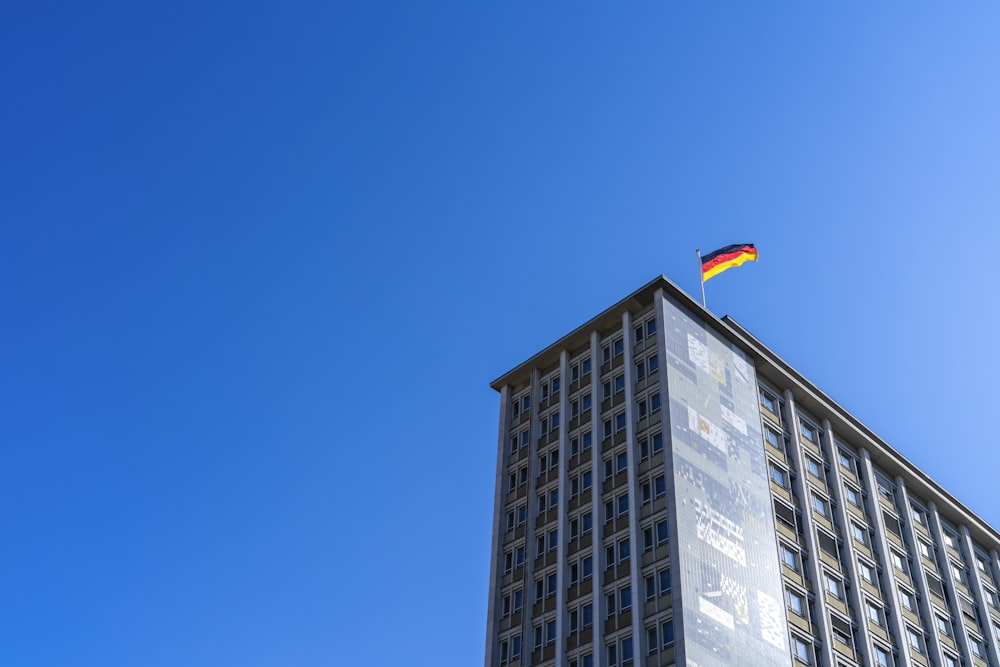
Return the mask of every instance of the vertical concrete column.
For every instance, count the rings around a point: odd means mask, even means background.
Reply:
[[[988,605],[986,601],[985,593],[979,569],[976,565],[975,549],[967,526],[963,525],[960,527],[961,537],[961,543],[964,550],[964,554],[971,573],[970,587],[980,611],[984,618],[989,620]],[[984,637],[987,648],[987,662],[993,667],[1000,667],[1000,654],[994,641],[990,641],[989,637]],[[991,630],[987,627],[984,631],[984,635]]]
[[[915,584],[919,607],[924,623],[933,623],[933,611],[931,607],[925,570],[920,563],[920,551],[918,547],[918,540],[912,522],[912,507],[904,481],[901,477],[896,477],[897,493],[907,514],[907,518],[903,526],[903,536],[909,552],[916,560],[911,569],[911,575]],[[936,627],[932,625],[928,628],[922,628],[930,638],[928,649],[928,656],[936,665],[943,665],[943,654]]]
[[[640,593],[641,571],[639,533],[638,473],[639,457],[637,441],[635,434],[635,393],[634,340],[631,315],[627,310],[622,316],[624,350],[626,435],[628,463],[627,467],[629,504],[630,575],[632,595],[632,636],[634,656],[633,663],[637,667],[644,667],[646,660],[645,634],[642,615],[643,605],[639,602],[644,599]]]
[[[530,403],[528,469],[528,477],[526,494],[527,522],[525,533],[524,603],[525,607],[522,623],[522,667],[531,667],[531,660],[534,647],[529,619],[534,617],[528,611],[535,602],[534,573],[534,562],[537,557],[535,532],[538,526],[537,477],[540,471],[538,467],[538,441],[540,436],[539,407],[541,398],[540,369],[534,368],[531,373],[530,386]]]
[[[821,441],[826,459],[832,462],[831,467],[833,482],[831,489],[831,495],[835,502],[834,520],[842,535],[851,536],[850,521],[843,496],[843,479],[839,468],[836,441],[830,420],[823,420],[823,434]],[[858,562],[849,536],[841,551],[844,558],[848,561],[845,565],[851,582],[847,592],[851,607],[858,613],[863,613],[863,601],[861,590]],[[866,620],[858,623],[861,648],[859,653],[864,656],[863,664],[874,665],[871,636]],[[829,662],[831,666],[837,662]]]
[[[567,435],[569,422],[569,354],[565,349],[560,352],[560,368],[559,373],[560,381],[559,412],[560,418],[558,448],[559,454],[558,477],[558,486],[559,502],[558,506],[557,581],[556,618],[556,641],[555,658],[557,666],[565,663],[566,632],[566,591],[567,579],[566,549],[568,533],[568,457],[569,452]]]
[[[946,583],[946,591],[949,598],[948,602],[951,606],[951,615],[956,635],[955,640],[960,649],[967,664],[972,664],[972,656],[968,633],[964,620],[964,615],[958,600],[958,593],[955,584],[955,579],[951,569],[951,560],[945,545],[943,532],[936,504],[932,500],[928,505],[931,527],[935,540],[941,547],[945,561],[943,569]]]
[[[657,353],[660,360],[658,374],[662,408],[661,427],[664,444],[663,455],[668,503],[667,507],[668,521],[670,565],[674,579],[671,591],[671,600],[675,638],[675,665],[687,665],[686,649],[684,638],[686,636],[683,599],[684,592],[680,582],[680,542],[678,538],[677,499],[674,464],[668,371],[670,365],[668,352],[666,348],[668,325],[664,290],[660,289],[655,292],[654,300],[657,334]]]
[[[506,480],[506,470],[509,459],[509,442],[510,386],[506,384],[501,391],[500,400],[500,413],[498,431],[498,444],[495,485],[491,559],[490,570],[490,585],[488,597],[486,644],[484,667],[494,667],[499,664],[498,622],[498,594],[500,582],[502,577],[500,565],[501,554],[500,547],[503,530],[502,526],[504,487]]]
[[[600,394],[601,384],[601,344],[599,334],[595,331],[591,335],[591,383],[592,401],[591,436],[592,440],[591,455],[593,484],[592,485],[592,511],[593,528],[591,532],[592,558],[594,568],[592,586],[592,603],[594,615],[593,629],[593,667],[606,667],[606,657],[603,649],[603,634],[601,625],[605,616],[605,610],[602,579],[605,566],[602,532],[603,524],[601,513],[603,506],[603,479],[600,431],[602,420],[601,410],[602,398]]]
[[[883,589],[883,597],[892,602],[885,614],[892,635],[896,637],[896,646],[902,655],[904,665],[912,664],[909,642],[905,640],[904,625],[898,605],[898,582],[895,575],[895,569],[889,557],[890,548],[887,540],[885,523],[883,518],[877,483],[869,451],[863,447],[860,453],[865,483],[868,489],[866,506],[870,522],[874,524],[876,534],[872,539],[872,547],[883,566],[884,580],[888,590]]]
[[[821,637],[822,664],[835,665],[830,641],[829,612],[826,602],[815,523],[812,517],[812,508],[810,492],[806,480],[807,475],[804,465],[804,448],[801,442],[798,420],[794,397],[790,390],[784,392],[786,413],[784,417],[793,436],[789,454],[797,472],[794,478],[795,492],[803,506],[801,514],[804,525],[803,531],[809,553],[808,564],[809,572],[814,588],[816,618],[812,619],[818,630]]]

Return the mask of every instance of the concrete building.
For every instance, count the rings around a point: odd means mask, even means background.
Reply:
[[[627,665],[868,666],[1000,667],[999,534],[733,320],[717,318],[661,276],[493,382],[501,396],[485,666],[623,667]]]

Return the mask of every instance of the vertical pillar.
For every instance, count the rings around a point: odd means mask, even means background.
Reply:
[[[640,601],[644,599],[640,591],[641,573],[641,550],[639,542],[639,533],[638,472],[639,458],[637,442],[635,435],[635,398],[634,337],[632,333],[631,315],[627,310],[622,316],[624,351],[626,435],[628,463],[627,467],[629,502],[629,537],[631,549],[630,560],[630,575],[632,595],[632,640],[634,656],[633,663],[637,667],[644,667],[646,660],[645,636],[642,616],[643,606]]]
[[[950,612],[954,626],[956,635],[955,640],[960,649],[967,664],[972,664],[972,656],[968,633],[964,620],[964,615],[958,600],[958,594],[951,568],[951,560],[946,548],[939,515],[936,504],[932,500],[928,505],[931,529],[936,542],[941,546],[945,561],[942,570],[947,583],[946,590],[951,608]]]
[[[530,430],[528,460],[528,477],[526,494],[527,522],[525,533],[524,601],[525,609],[522,622],[522,667],[531,667],[532,653],[534,649],[532,627],[529,623],[535,616],[527,611],[535,604],[534,573],[534,563],[539,554],[536,551],[537,542],[535,534],[538,526],[537,477],[540,472],[537,468],[538,462],[538,441],[540,436],[539,407],[541,398],[540,371],[536,368],[531,371],[530,388]]]
[[[897,476],[896,480],[897,492],[908,515],[903,527],[904,539],[910,554],[917,560],[911,568],[911,575],[914,580],[920,611],[925,624],[931,622],[930,628],[923,628],[930,637],[928,649],[930,659],[937,665],[944,665],[943,654],[936,627],[933,626],[933,609],[931,608],[925,571],[919,561],[920,555],[916,534],[912,524],[912,506],[909,499],[908,491],[902,478]]]
[[[500,409],[494,504],[490,574],[490,585],[488,602],[485,660],[484,667],[493,667],[499,663],[498,649],[499,644],[497,631],[498,627],[497,618],[499,585],[502,577],[499,562],[502,557],[500,550],[501,538],[503,530],[502,521],[504,486],[509,458],[509,448],[507,444],[509,431],[510,397],[510,385],[505,385],[501,391],[500,400]]]
[[[792,437],[791,457],[798,474],[794,475],[795,491],[803,506],[804,535],[810,556],[808,560],[810,577],[813,581],[816,604],[816,618],[812,619],[817,627],[822,640],[823,665],[835,665],[831,643],[828,638],[832,636],[829,626],[829,612],[825,597],[816,528],[812,516],[812,507],[810,493],[806,480],[807,475],[804,463],[804,450],[800,437],[798,420],[794,397],[790,390],[784,392],[786,413],[785,420],[789,424]]]
[[[964,552],[971,574],[970,586],[982,617],[989,620],[988,606],[979,570],[976,564],[975,549],[967,526],[963,525],[960,528]],[[991,641],[989,637],[984,637],[987,648],[987,662],[992,667],[1000,667],[1000,656],[995,641]],[[987,627],[984,631],[984,635],[991,630]]]
[[[836,440],[829,420],[823,420],[823,434],[821,441],[826,458],[830,461],[833,480],[831,491],[836,506],[834,519],[842,535],[851,536],[850,521],[843,496],[843,481],[839,466]],[[858,613],[863,613],[863,602],[857,558],[848,536],[841,554],[847,558],[846,568],[852,584],[847,589],[851,607]],[[859,653],[864,656],[863,664],[875,665],[870,632],[866,619],[857,624],[861,633],[860,641],[861,649]],[[830,662],[831,666],[837,662]]]
[[[904,626],[898,603],[898,585],[893,564],[888,556],[890,547],[887,540],[885,523],[883,518],[881,504],[878,498],[878,487],[869,451],[863,447],[860,453],[865,483],[868,487],[867,500],[867,512],[870,520],[874,525],[876,534],[872,541],[872,547],[884,565],[883,570],[888,590],[884,590],[884,599],[893,601],[886,611],[886,622],[890,624],[890,632],[897,638],[896,645],[903,657],[903,664],[908,665],[912,664],[909,644],[905,639]]]
[[[592,440],[591,453],[593,483],[592,488],[592,511],[593,528],[591,532],[592,558],[594,569],[592,585],[593,627],[593,667],[606,667],[606,657],[603,649],[603,634],[601,624],[605,616],[604,599],[601,580],[605,569],[603,542],[601,535],[603,531],[603,522],[601,514],[603,506],[603,479],[600,430],[602,397],[600,393],[601,385],[601,344],[599,334],[595,331],[591,335],[591,383],[592,401],[591,436]]]
[[[557,666],[565,663],[566,631],[566,603],[567,579],[566,549],[568,533],[568,455],[569,397],[569,360],[568,353],[565,349],[561,351],[559,376],[560,380],[559,409],[560,418],[558,448],[559,455],[558,476],[558,492],[559,498],[557,528],[558,533],[557,554],[556,638],[555,658]]]

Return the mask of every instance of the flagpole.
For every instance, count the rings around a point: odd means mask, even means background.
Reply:
[[[703,307],[707,310],[705,295],[704,284],[704,274],[702,268],[702,264],[700,252],[700,249],[696,249],[697,259],[698,257],[699,277],[701,290],[701,294]]]

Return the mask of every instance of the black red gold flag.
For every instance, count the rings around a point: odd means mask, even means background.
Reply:
[[[753,244],[733,244],[704,255],[701,259],[702,281],[705,281],[729,268],[741,265],[745,261],[758,259],[758,252]]]

